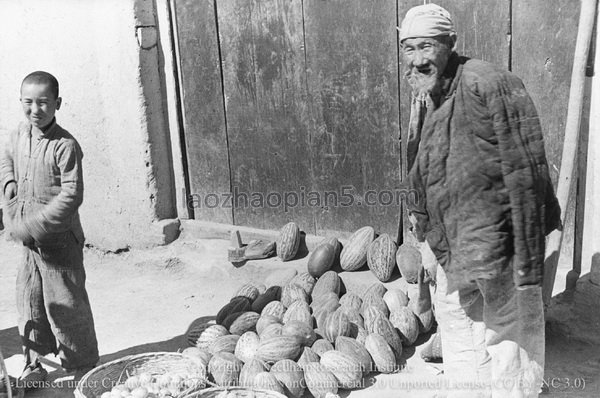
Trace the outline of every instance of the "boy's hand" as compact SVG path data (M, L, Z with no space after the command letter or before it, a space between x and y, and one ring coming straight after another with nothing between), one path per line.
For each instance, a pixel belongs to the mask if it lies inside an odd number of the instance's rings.
M6 201L8 201L15 197L17 193L17 186L15 182L11 180L6 186L4 190L4 196Z

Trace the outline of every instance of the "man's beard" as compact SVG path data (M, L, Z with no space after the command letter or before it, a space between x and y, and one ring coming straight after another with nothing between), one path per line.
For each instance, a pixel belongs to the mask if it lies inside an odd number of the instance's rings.
M429 95L433 97L437 96L441 92L442 80L435 69L431 69L428 74L419 72L417 68L413 68L406 72L406 76L415 96L421 98Z

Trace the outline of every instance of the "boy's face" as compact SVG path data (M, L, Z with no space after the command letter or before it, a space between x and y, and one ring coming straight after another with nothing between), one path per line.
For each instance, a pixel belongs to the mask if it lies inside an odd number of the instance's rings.
M61 101L60 97L56 98L49 85L41 83L29 83L25 82L21 88L21 101L23 109L25 115L32 125L41 129L49 125L52 121L57 110L60 109Z

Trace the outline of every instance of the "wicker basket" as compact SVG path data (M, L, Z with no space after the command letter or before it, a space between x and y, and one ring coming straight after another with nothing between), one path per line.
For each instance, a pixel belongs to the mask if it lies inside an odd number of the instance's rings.
M199 359L188 357L179 353L169 352L156 352L127 356L104 364L93 369L85 375L79 382L74 392L75 398L95 398L99 396L104 392L109 391L116 385L124 382L129 375L135 375L146 372L154 376L161 375L167 373L175 373L186 374L196 378L201 379L205 377L205 373L203 365Z
M252 389L241 387L217 387L215 388L211 388L205 389L182 396L181 398L214 398L224 392L234 392L236 397L245 398L286 398L286 396L278 392L269 390L257 389Z

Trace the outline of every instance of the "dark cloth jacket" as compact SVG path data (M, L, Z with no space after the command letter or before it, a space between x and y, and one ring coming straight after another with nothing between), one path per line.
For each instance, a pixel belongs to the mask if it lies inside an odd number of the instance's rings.
M409 154L409 160L414 162L409 172L409 185L418 192L419 201L408 205L408 209L416 218L415 234L419 240L427 240L445 271L452 276L453 288L461 288L478 279L493 279L503 269L512 264L517 287L540 286L542 282L545 245L545 236L560 224L560 211L549 176L541 129L536 109L521 80L512 74L484 61L469 59L452 54L445 72L449 87L439 107L428 111L424 118L420 136L413 137L408 149L418 148L417 153Z
M55 122L37 139L32 136L33 125L26 122L21 123L16 131L12 132L7 144L0 153L0 181L3 190L10 181L17 182L17 196L3 207L9 222L9 230L18 228L23 229L32 237L36 246L43 247L64 247L66 243L73 240L65 235L72 233L80 244L83 244L84 236L79 217L78 209L83 200L82 151L74 137Z

